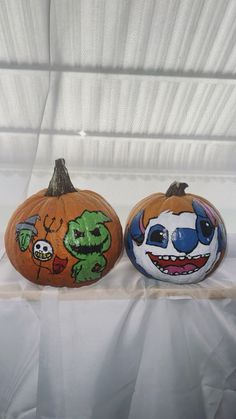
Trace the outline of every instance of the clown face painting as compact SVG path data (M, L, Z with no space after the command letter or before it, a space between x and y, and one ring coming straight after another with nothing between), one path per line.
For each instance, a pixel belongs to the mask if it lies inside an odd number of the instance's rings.
M195 283L202 280L214 269L226 247L226 236L224 225L218 222L216 215L208 205L201 202L196 199L192 201L192 211L184 211L176 212L169 210L164 210L157 215L146 220L147 225L144 225L145 209L138 212L133 218L126 231L125 237L125 241L127 253L131 261L137 269L145 275L160 280L179 284L190 283Z

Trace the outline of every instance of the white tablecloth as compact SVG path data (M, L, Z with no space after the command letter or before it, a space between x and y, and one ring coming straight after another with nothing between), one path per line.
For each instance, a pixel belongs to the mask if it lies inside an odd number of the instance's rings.
M215 273L199 284L184 286L171 285L145 278L135 270L125 255L113 271L95 285L74 290L39 287L30 283L14 271L6 256L1 260L1 276L5 278L0 285L0 419L11 419L15 418L24 419L163 419L235 419L236 415L236 259L230 251L224 262ZM231 244L236 240L232 237Z

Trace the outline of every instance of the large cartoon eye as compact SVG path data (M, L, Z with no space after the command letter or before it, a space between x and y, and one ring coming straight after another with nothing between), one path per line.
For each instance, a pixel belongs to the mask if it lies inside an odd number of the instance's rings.
M157 246L164 248L166 248L168 244L168 231L165 227L160 224L158 224L151 227L149 233L148 232L147 244Z
M214 234L214 227L211 222L208 218L198 217L197 220L196 224L199 240L201 243L206 245L210 244Z
M91 234L97 237L98 236L100 236L100 232L99 228L95 228L95 229L91 231Z
M84 237L84 233L78 230L74 230L74 235L75 239L82 237Z

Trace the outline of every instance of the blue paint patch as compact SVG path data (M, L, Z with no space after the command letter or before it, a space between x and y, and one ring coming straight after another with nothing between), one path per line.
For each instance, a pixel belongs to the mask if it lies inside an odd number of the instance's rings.
M173 245L178 252L183 252L187 254L191 253L197 246L198 244L198 237L197 233L195 229L187 228L176 228L172 235L172 241Z

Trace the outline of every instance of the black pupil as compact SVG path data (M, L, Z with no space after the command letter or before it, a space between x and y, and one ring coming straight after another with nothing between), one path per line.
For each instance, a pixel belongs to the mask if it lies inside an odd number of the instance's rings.
M213 228L210 222L206 220L202 220L200 223L202 232L205 237L209 237L212 234Z
M82 237L84 234L78 230L74 230L74 237L77 238Z
M164 232L159 230L156 230L152 232L150 238L151 241L161 243L164 241Z
M45 251L49 250L48 249L47 246L44 246L43 249Z
M36 247L38 249L40 249L40 244L37 244Z
M99 228L96 228L92 231L90 232L95 236L100 236L100 232Z

